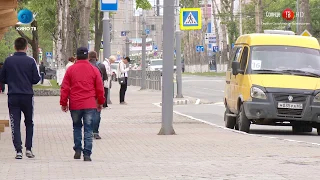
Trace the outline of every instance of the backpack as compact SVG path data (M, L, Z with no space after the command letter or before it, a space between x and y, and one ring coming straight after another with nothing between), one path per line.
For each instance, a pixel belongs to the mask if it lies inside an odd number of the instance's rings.
M98 60L95 65L99 70L101 76L103 79L103 74L101 68L99 66L100 62Z
M99 70L103 81L108 80L108 79L107 75L105 80L104 77L103 68L102 70L100 66L99 65L101 64L98 60L95 65ZM103 63L102 65L104 66ZM104 68L104 70L105 70L105 69Z

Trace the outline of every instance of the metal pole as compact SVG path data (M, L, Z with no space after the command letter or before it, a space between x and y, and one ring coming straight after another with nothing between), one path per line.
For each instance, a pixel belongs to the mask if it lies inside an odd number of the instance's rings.
M109 12L104 12L103 25L103 53L104 59L107 58L109 58L111 56L111 52L110 35L110 23ZM107 102L108 104L112 104L110 98L110 96L107 97ZM110 94L110 90L109 93L107 94Z
M242 28L243 30L242 25L242 0L239 0L239 7L240 21L239 26L240 32L240 36L241 34L242 36L243 32Z
M179 4L180 4L179 0L176 0L176 36L176 69L176 75L177 93L176 98L183 98L182 91L182 71L181 54L181 32L179 26L179 9L180 11Z
M173 86L173 64L174 54L174 36L175 6L175 2L172 0L164 0L163 27L163 44L164 42L163 49L163 72L162 74L163 78L162 101L162 126L159 135L171 135L175 134L173 127L173 92L172 94Z
M145 14L143 10L143 18L142 22L143 26L142 31L142 65L141 67L142 71L141 86L141 90L147 89L146 88L146 38L147 36L145 31L146 29Z
M125 47L125 56L128 57L130 56L130 48L129 50L130 46L129 48L130 41L128 35L130 31L128 26L129 24L129 13L126 13L125 17L126 26L125 24L126 30L125 28L126 32L126 36ZM128 0L125 0L125 2L126 12L128 12L129 11L128 6L129 3Z

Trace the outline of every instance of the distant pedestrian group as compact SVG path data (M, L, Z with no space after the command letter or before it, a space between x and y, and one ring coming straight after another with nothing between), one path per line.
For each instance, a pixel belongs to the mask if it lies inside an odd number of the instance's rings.
M71 118L73 123L74 159L81 159L82 153L84 161L91 161L92 148L93 138L97 139L101 139L99 132L101 117L101 110L108 107L108 98L112 82L112 75L111 64L115 63L115 56L111 56L100 63L98 59L98 54L94 51L89 52L86 47L77 48L76 58L70 57L67 65L60 92L60 101L61 109L64 113L70 111ZM8 86L8 104L13 143L16 151L16 159L23 159L21 134L20 130L21 118L21 111L24 115L25 119L26 133L25 151L27 158L35 158L32 150L33 144L34 125L33 121L34 107L34 98L33 85L40 83L43 84L46 73L46 69L42 61L39 67L34 59L26 54L28 42L25 38L20 37L15 40L14 44L16 51L13 55L7 58L4 63L0 63L0 90L4 93L6 83ZM118 64L117 73L120 86L119 99L121 105L126 105L125 96L127 88L128 74L129 69L126 65L130 62L130 58L126 57ZM84 132L82 135L82 127L84 127ZM84 145L81 144L84 140Z

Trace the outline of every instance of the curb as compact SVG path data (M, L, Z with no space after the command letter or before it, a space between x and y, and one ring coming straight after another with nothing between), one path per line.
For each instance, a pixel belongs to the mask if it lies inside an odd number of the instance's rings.
M60 96L60 89L34 89L34 96Z
M192 101L191 101L187 99L183 100L177 100L173 101L173 105L183 105L192 104ZM162 106L162 102L161 102L157 104L161 105L159 106Z

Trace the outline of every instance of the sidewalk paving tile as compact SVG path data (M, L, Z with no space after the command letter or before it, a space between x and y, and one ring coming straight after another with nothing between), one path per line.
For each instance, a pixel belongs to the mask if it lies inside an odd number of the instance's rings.
M85 162L73 159L73 146L72 123L69 113L60 112L59 97L35 97L35 123L34 146L35 159L28 159L24 156L23 160L15 160L10 130L8 129L2 135L0 142L0 180L41 180L45 179L54 180L103 180L132 179L136 180L151 179L175 179L179 180L196 179L265 180L273 180L318 179L320 168L319 146L244 135L228 131L214 127L176 115L174 115L174 129L178 135L166 136L157 135L161 126L161 109L151 104L161 101L160 92L139 91L136 87L128 87L127 98L128 105L118 105L118 88L116 84L111 91L112 104L110 109L103 109L100 130L101 140L95 140L93 146L92 162ZM8 118L6 96L0 94L0 118ZM25 131L22 127L22 134L24 137Z

